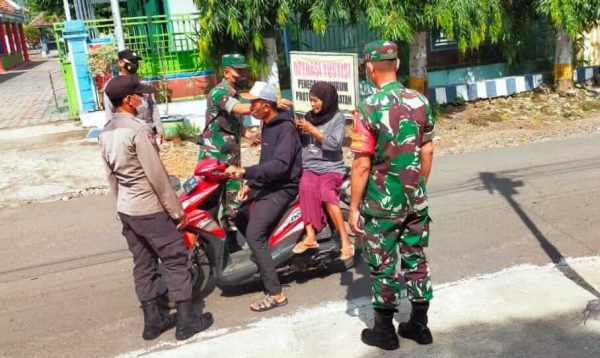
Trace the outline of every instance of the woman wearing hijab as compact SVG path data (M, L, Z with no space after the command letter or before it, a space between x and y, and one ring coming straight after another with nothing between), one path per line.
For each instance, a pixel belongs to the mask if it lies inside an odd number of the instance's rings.
M316 234L326 225L326 219L323 208L326 209L341 237L341 260L350 260L354 255L354 247L351 243L345 227L342 213L339 204L339 189L343 181L345 166L343 159L342 146L344 138L346 121L344 116L338 109L338 93L333 85L323 82L318 82L311 87L310 98L312 110L306 114L305 118L297 121L297 127L302 131L302 145L303 173L300 183L300 203L302 214L306 229L306 236L294 248L294 253L299 254L318 247Z

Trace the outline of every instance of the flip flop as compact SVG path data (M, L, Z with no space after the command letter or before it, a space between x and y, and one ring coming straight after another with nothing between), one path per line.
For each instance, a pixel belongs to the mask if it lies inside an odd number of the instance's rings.
M293 253L297 254L301 254L305 252L310 249L317 249L319 246L318 242L313 245L307 245L303 242L305 241L300 241L295 245L293 249Z
M345 261L349 260L353 258L355 254L355 249L354 245L351 244L350 249L351 247L350 254L346 255L345 255L342 253L340 253L340 260Z
M279 307L287 305L289 301L288 300L286 296L283 301L279 302L275 301L275 300L270 294L266 294L264 299L256 303L259 306L256 308L251 305L249 310L256 312L263 312Z

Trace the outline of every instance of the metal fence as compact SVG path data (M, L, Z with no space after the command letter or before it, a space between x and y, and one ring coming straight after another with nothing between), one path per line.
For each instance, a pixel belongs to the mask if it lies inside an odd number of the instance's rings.
M369 30L365 22L360 22L352 26L340 24L330 24L324 34L317 34L310 30L297 28L296 36L292 40L292 46L294 50L305 51L328 52L357 53L362 52L364 44L377 39L377 36Z
M140 66L139 72L140 76L154 76L187 72L192 72L207 69L209 65L207 61L203 61L199 56L198 45L198 34L199 30L198 19L198 14L171 16L161 15L146 17L130 17L122 18L123 33L126 47L136 51L144 58ZM114 27L112 19L95 19L84 22L88 31L89 37L92 42L105 38L113 39ZM54 32L59 49L59 55L61 59L66 60L67 49L62 34L64 24L54 24Z

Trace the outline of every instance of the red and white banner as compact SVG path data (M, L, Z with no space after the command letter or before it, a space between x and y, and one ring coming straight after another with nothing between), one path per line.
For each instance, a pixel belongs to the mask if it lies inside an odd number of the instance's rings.
M359 98L358 73L358 55L349 53L328 53L306 52L290 52L290 62L292 97L295 112L305 113L311 110L309 95L310 89L314 83L323 81L330 83L336 87L338 93L340 110L346 114L350 115L357 106Z

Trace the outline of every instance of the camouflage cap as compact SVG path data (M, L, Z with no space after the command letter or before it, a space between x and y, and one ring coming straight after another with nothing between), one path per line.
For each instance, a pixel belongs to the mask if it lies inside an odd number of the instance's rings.
M240 69L244 69L248 68L246 61L244 56L240 54L226 54L222 56L222 66L225 67L232 67Z
M397 59L398 49L396 43L391 41L387 41L377 40L369 43L365 45L364 52L364 61L375 61L392 60Z

